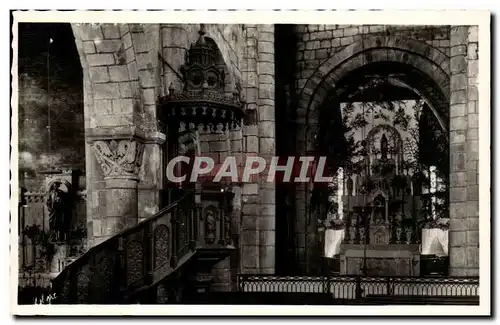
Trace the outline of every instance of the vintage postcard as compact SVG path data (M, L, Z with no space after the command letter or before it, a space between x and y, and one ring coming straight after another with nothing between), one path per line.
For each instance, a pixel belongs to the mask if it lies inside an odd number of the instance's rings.
M13 11L12 82L11 314L21 315L490 315L490 12L484 11L51 11Z

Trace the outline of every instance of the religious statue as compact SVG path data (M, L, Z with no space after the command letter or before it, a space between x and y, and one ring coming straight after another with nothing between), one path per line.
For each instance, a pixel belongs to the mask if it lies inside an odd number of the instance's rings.
M208 210L205 215L205 239L207 244L211 244L215 243L216 231L216 219L214 211L212 209L208 209Z
M70 210L68 207L69 203L68 198L68 194L60 189L61 182L56 182L50 187L46 203L48 209L49 215L49 224L50 230L55 241L64 241L65 233L68 227L70 216Z

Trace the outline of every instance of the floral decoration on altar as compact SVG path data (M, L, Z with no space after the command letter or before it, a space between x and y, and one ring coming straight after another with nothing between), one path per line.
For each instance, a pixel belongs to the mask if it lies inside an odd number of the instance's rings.
M447 230L449 229L449 225L450 219L448 218L436 218L438 219L433 219L424 224L424 229L429 229L438 228L443 230Z
M318 230L320 231L324 231L328 229L336 230L340 230L345 229L345 221L342 219L340 219L336 216L332 215L328 215L326 219L318 219Z

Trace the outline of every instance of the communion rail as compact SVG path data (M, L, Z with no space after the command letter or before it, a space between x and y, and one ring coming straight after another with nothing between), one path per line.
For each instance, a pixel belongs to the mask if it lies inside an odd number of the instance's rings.
M197 212L193 195L190 193L132 228L127 229L91 248L75 261L67 266L52 282L52 292L56 294L57 299L52 303L67 304L113 304L128 303L133 302L137 293L153 286L164 279L178 269L194 255L197 243Z
M238 279L238 291L248 293L253 292L282 293L318 293L331 295L333 299L354 300L385 297L391 297L395 299L407 297L420 297L429 300L429 297L441 298L462 297L474 300L479 297L479 277L413 277L409 276L403 277L384 276L374 277L352 276L284 276L239 274Z

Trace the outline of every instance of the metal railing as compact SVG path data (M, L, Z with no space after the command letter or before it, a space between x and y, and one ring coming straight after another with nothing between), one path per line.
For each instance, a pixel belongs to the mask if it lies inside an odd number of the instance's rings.
M135 292L153 285L170 274L195 251L197 238L197 208L194 202L194 193L189 193L153 216L133 227L125 230L88 250L85 254L69 265L53 280L53 292L57 293L58 298L54 303L70 304L79 303L91 304L126 303L131 300Z
M396 277L392 276L382 277L344 276L286 276L264 275L240 274L238 278L238 292L278 292L301 293L330 293L334 299L360 299L372 296L420 296L475 297L479 296L479 277Z

